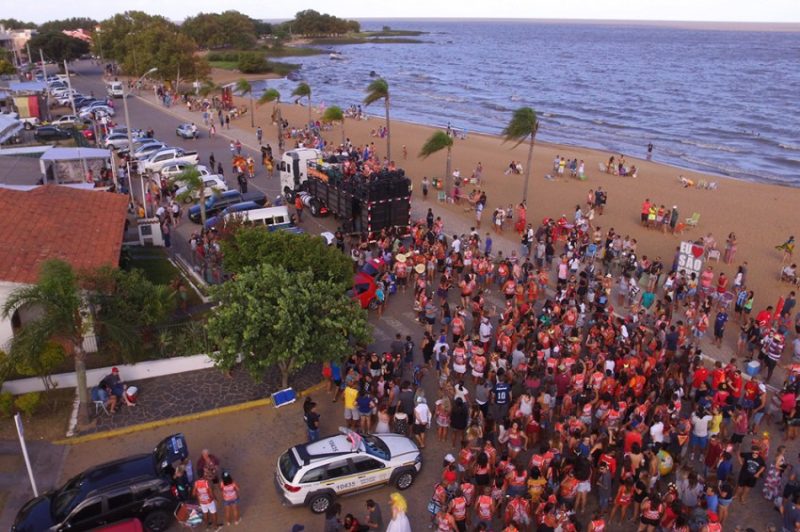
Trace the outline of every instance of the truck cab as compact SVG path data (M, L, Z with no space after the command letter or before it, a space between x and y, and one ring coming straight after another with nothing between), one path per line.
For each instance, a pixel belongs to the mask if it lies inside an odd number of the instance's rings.
M320 159L323 155L319 150L311 148L297 148L284 153L278 167L280 174L280 183L281 189L288 202L294 201L294 194L308 178L307 171L309 161Z
M112 81L107 84L107 93L109 97L116 98L121 98L124 96L124 92L123 85L121 81Z

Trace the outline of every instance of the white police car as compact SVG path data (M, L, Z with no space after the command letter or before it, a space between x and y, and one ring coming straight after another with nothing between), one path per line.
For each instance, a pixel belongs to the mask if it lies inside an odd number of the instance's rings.
M349 494L391 483L399 490L405 490L411 486L422 465L422 456L418 447L412 440L399 434L387 433L375 435L362 435L341 427L340 434L322 438L315 442L294 446L281 455L278 460L275 481L278 491L287 506L308 505L314 513L323 513L337 496Z

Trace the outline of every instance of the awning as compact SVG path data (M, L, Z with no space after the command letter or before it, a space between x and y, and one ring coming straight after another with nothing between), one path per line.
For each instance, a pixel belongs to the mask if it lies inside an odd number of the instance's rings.
M107 159L111 157L111 149L87 148L55 147L44 153L41 157L41 161L63 161L93 159Z
M9 89L14 92L42 92L47 90L47 82L34 81L16 82L13 81L9 83Z
M12 114L0 114L0 143L3 143L23 129L23 124Z

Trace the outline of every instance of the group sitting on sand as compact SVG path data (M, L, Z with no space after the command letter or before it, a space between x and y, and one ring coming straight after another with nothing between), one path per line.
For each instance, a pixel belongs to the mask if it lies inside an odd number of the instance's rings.
M610 157L607 164L599 163L600 170L606 173L619 176L627 176L637 178L638 176L638 168L634 165L627 167L624 155L620 154L619 159L615 159L614 155Z

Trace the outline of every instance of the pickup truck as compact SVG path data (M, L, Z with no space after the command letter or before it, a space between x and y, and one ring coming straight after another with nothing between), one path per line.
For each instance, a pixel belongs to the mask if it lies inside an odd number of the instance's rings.
M191 164L196 164L200 161L197 151L188 151L181 148L167 148L155 152L143 162L143 166L144 171L155 173L158 172L165 166L181 162L187 162Z
M260 206L264 206L267 200L266 196L261 192L249 192L243 194L237 190L228 190L217 195L214 195L206 199L205 204L206 216L209 218L216 215L228 207L232 205L244 202L254 202ZM201 223L201 208L199 204L189 207L188 216L191 221L198 224Z

